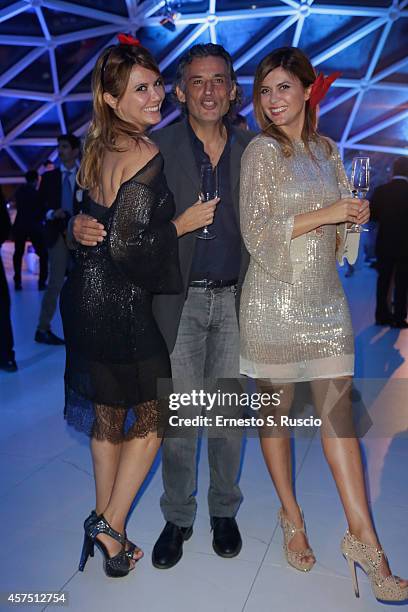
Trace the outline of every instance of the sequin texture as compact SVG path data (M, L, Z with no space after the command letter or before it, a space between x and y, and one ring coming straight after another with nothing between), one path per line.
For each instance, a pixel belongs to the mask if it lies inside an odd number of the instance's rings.
M158 379L171 379L170 361L166 345L152 314L152 293L178 293L182 287L179 265L177 231L171 220L174 214L174 202L164 177L162 156L158 154L133 177L122 185L114 203L108 209L87 198L87 212L103 223L107 232L106 238L95 247L79 247L75 252L76 263L63 289L61 296L61 311L66 341L65 398L65 413L68 423L90 436L118 443L133 437L144 437L151 431L155 431L166 410L165 398L158 397Z
M350 195L350 189L336 145L332 143L332 153L328 154L323 143L311 143L312 157L302 142L296 142L294 154L288 158L284 157L277 142L271 138L261 135L252 140L242 157L240 207L242 235L251 258L242 292L240 312L241 348L241 372L252 377L286 381L298 381L352 374L354 367L354 352L352 327L347 303L336 269L336 228L339 236L337 257L341 262L345 252L351 263L356 256L358 248L358 234L346 234L344 225L328 225L291 240L295 215L316 210L331 204L343 196Z

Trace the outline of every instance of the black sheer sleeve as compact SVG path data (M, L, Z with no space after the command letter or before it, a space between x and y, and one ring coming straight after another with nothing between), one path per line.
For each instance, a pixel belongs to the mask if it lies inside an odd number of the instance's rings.
M108 235L110 255L119 270L126 275L129 280L153 293L178 293L183 289L179 266L177 230L171 221L175 209L172 195L168 188L162 171L163 165L162 157L159 153L140 171L131 179L122 185L113 207L110 231Z

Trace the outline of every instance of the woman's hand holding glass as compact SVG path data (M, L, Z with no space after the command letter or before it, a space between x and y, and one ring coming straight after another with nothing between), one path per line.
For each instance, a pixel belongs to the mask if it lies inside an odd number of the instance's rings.
M181 236L213 223L215 209L221 198L217 197L207 201L204 205L200 198L173 221L176 227L178 236Z
M353 196L357 199L361 198L359 202L362 202L370 187L370 158L357 156L353 158L352 162L351 183ZM348 231L354 233L362 233L370 230L363 228L361 223L358 222L349 226Z
M347 197L336 201L325 209L327 216L326 224L348 223L355 224L365 224L369 219L370 215L369 204L368 200L361 200L351 197Z

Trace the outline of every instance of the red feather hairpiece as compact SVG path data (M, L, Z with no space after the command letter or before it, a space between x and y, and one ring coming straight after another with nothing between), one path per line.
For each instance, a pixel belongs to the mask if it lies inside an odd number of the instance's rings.
M135 46L140 47L142 46L140 41L132 36L123 33L119 33L117 36L119 43L125 45Z
M341 76L341 72L336 71L327 77L324 77L323 73L319 73L317 77L312 86L309 101L310 107L313 108L317 106L326 95L331 85L335 80Z

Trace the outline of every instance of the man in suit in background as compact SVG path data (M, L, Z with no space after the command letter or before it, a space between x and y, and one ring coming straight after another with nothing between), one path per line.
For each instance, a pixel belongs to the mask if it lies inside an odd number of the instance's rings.
M397 328L408 328L406 320L407 314L408 282L408 157L401 157L396 160L393 167L393 176L390 182L375 189L370 206L372 220L378 223L378 230L376 248L378 279L377 284L376 325L390 325ZM395 285L394 294L394 312L391 313L388 303L389 291L393 276Z
M249 126L248 122L247 117L243 115L238 113L231 122L233 126L247 131L249 130Z
M15 360L13 336L10 313L10 296L6 277L2 260L0 254L0 369L9 372L13 372L17 371L17 365ZM9 236L11 227L10 220L2 190L0 189L0 248Z
M45 237L49 256L49 275L48 286L44 295L37 329L35 335L35 341L43 344L58 345L64 344L64 340L56 336L51 330L51 321L55 313L59 297L64 281L70 258L70 252L66 244L66 230L70 217L79 212L80 203L77 199L78 187L76 181L80 151L80 141L74 134L65 134L58 137L58 151L60 163L59 167L43 174L39 192L40 197L43 207L46 211Z
M15 248L13 257L15 290L22 290L21 275L22 258L24 254L26 241L30 240L40 260L40 269L38 287L39 290L45 290L48 271L48 253L45 244L43 227L44 211L37 188L38 180L38 174L36 170L30 170L25 174L26 184L19 187L16 193L15 198L17 213L13 226L13 236L15 244Z
M239 334L236 306L249 258L240 236L239 213L239 180L241 155L254 134L232 126L227 118L237 99L238 87L230 56L222 46L211 44L194 45L179 61L174 91L186 115L182 121L152 133L151 138L156 142L164 159L164 173L175 200L177 217L188 219L201 204L192 206L200 191L200 167L204 163L217 167L220 199L210 231L216 236L213 240L197 240L197 232L186 233L179 241L179 255L185 291L177 295L156 295L153 302L154 313L170 353L175 392L187 393L201 389L211 380L211 387L223 380L229 391L239 392ZM154 566L161 569L171 568L181 559L184 541L191 536L197 505L195 497L196 484L198 429L191 426L188 432L179 430L164 435L162 460L164 491L160 502L166 524L153 549L152 560ZM209 435L208 448L210 479L208 503L213 533L213 548L218 555L227 558L236 556L241 550L242 542L235 516L243 497L238 484L242 439L240 432L219 431L217 437ZM103 226L85 215L80 215L71 223L74 239L83 244L94 244L103 239ZM191 418L200 415L205 406L194 406L193 402L177 411L178 417ZM236 417L240 407L223 408L217 405L217 412Z

